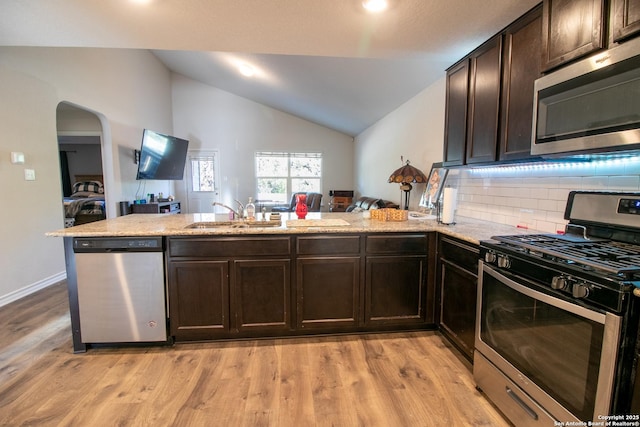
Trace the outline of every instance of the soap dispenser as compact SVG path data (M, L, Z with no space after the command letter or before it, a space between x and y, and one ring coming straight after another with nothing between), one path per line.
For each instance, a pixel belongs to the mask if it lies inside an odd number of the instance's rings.
M256 219L255 216L256 208L254 203L252 197L249 197L249 200L245 208L246 210L247 215L247 220L253 221Z

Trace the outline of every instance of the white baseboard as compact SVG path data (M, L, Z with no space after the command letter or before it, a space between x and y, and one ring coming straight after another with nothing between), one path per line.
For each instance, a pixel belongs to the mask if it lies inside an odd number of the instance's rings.
M66 271L64 271L27 286L0 297L0 307L8 304L38 291L66 279Z

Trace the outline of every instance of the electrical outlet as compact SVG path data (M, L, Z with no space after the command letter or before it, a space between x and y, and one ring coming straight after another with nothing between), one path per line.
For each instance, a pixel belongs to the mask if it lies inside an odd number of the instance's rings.
M36 181L35 170L31 169L24 169L24 179L27 181Z

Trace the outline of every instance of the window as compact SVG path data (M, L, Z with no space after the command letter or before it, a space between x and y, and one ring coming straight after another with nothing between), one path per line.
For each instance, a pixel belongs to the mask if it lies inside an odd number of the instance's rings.
M288 203L293 193L298 192L321 192L322 168L322 153L295 153L273 152L258 152L255 153L257 200L267 200L282 203Z

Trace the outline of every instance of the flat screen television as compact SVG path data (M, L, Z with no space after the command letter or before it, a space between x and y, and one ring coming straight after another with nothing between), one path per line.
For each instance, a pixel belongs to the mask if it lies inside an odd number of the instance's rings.
M152 180L181 180L183 179L189 141L184 139L162 134L146 129L144 129L136 179L141 180L145 179Z

